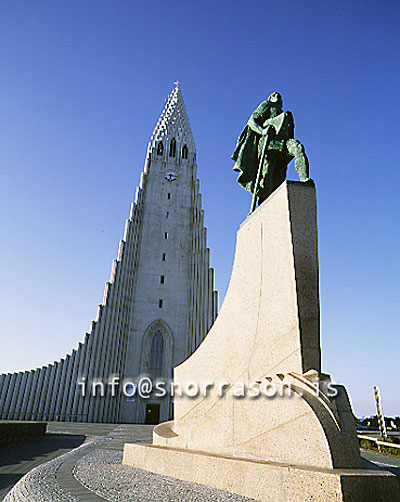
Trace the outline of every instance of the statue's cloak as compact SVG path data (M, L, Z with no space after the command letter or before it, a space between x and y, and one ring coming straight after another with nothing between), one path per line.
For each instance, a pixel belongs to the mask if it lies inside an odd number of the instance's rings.
M239 137L235 150L232 155L232 158L235 162L233 170L240 173L237 180L242 187L248 191L253 192L258 168L258 152L261 135L257 133L247 125L246 125Z

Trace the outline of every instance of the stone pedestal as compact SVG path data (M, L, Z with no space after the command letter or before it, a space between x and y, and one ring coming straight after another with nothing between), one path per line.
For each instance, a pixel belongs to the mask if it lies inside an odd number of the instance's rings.
M201 483L265 501L362 501L367 495L372 500L392 501L400 500L398 481L393 474L362 470L355 425L345 387L331 385L329 376L321 373L320 360L317 231L315 186L287 180L242 224L238 232L235 259L230 285L221 312L205 340L191 357L175 369L174 378L184 391L199 386L199 393L195 398L176 394L174 421L161 424L154 429L153 445L125 445L123 463L186 480Z

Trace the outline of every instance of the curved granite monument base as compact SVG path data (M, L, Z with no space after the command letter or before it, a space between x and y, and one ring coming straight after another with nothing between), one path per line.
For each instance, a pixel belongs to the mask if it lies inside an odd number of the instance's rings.
M123 463L185 480L201 483L265 501L361 501L367 496L372 500L391 501L400 500L399 486L395 475L362 470L354 420L347 394L343 386L332 385L329 376L321 373L320 360L318 262L315 188L313 184L285 181L242 225L238 232L235 259L230 285L220 313L210 332L195 353L174 370L174 381L184 389L199 387L199 395L192 397L175 395L174 420L157 426L153 434L153 445L125 444Z

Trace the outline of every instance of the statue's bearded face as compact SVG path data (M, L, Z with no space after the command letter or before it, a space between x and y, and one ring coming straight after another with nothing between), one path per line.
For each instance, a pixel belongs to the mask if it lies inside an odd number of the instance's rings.
M268 102L275 104L281 107L283 106L283 102L282 97L279 92L273 92L268 98Z

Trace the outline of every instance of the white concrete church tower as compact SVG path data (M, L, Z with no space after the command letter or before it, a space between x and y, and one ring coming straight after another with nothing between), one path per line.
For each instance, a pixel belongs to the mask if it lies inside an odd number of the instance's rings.
M153 380L159 377L172 378L172 368L187 358L197 347L212 325L217 313L217 294L214 290L213 269L209 268L209 251L206 246L206 230L204 226L199 183L196 177L196 153L194 140L181 91L177 84L169 98L155 128L148 147L144 172L136 198L136 206L141 218L140 253L137 262L130 313L130 330L125 362L124 372L127 379L142 374L148 374ZM128 421L133 415L138 423L147 415L154 414L157 418L159 405L161 421L166 420L171 413L167 400L139 400L125 400L121 407L121 421Z
M146 399L137 396L127 397L121 392L123 381L137 382L141 376L149 376L152 380L172 378L172 368L187 358L197 347L206 335L217 315L217 293L214 289L214 271L209 266L209 250L206 246L206 232L196 171L196 154L195 145L181 91L177 83L168 99L148 145L145 165L118 252L118 258L114 261L110 280L106 284L103 302L99 306L97 318L83 342L66 357L48 365L28 371L0 375L0 419L15 420L57 420L61 421L151 423L168 420L172 413L171 397L158 398L153 395ZM119 377L120 385L112 396L108 382L112 374ZM92 382L98 382L95 397L91 389ZM78 383L86 382L84 395Z

